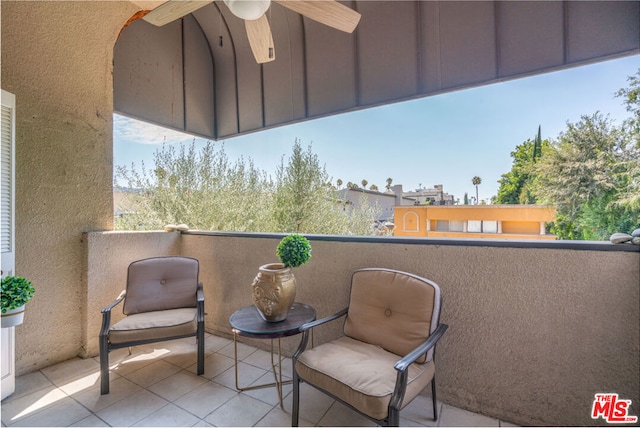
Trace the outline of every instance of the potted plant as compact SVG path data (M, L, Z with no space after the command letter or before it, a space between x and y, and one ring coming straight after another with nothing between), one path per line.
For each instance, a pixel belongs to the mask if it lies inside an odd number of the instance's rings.
M23 277L13 276L8 276L1 279L1 324L2 328L16 326L22 324L24 317L24 307L26 303L30 301L34 294L35 290L32 283Z
M277 246L276 254L282 263L273 263L260 266L258 274L255 278L252 285L252 296L254 304L265 321L272 322L277 322L285 320L294 301L296 293L296 281L291 269L300 266L308 261L311 256L311 245L305 237L297 234L291 234L284 237Z

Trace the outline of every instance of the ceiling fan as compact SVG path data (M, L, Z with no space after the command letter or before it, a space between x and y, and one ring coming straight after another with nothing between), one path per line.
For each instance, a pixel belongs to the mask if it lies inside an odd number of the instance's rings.
M223 0L225 4L234 15L244 20L246 31L251 48L257 63L265 63L275 60L275 50L271 30L265 13L269 8L272 0ZM273 0L280 5L315 21L347 33L352 33L358 25L360 18L359 13L334 0ZM167 0L146 14L143 19L157 26L161 26L190 13L212 2L214 0Z

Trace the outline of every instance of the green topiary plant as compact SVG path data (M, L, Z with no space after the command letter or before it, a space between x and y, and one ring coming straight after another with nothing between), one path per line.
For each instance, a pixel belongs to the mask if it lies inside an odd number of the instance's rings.
M2 278L0 290L1 290L1 311L4 315L8 310L13 310L26 304L33 297L35 290L32 283L23 277L7 276L8 277Z
M307 262L311 257L311 246L308 240L303 236L296 234L290 234L282 239L278 245L276 253L285 267L297 267Z

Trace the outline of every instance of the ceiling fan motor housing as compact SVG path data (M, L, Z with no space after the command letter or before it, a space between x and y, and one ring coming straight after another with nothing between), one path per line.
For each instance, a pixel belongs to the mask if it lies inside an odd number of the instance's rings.
M224 0L224 2L233 14L238 17L245 20L255 20L260 18L269 8L271 0Z

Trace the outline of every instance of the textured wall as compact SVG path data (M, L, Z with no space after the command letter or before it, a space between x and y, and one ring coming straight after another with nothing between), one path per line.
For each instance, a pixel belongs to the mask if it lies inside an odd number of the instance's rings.
M37 290L34 299L29 303L24 325L16 329L17 374L21 374L78 355L82 341L82 320L85 294L82 282L84 253L82 232L92 230L108 230L113 228L112 188L112 50L120 28L136 10L129 2L25 2L1 1L2 88L16 95L16 273L32 280Z
M312 240L313 251L310 263L295 269L298 286L297 300L314 305L320 318L346 306L350 276L353 270L364 267L384 267L404 270L430 278L441 286L444 302L442 320L450 326L437 351L439 396L445 402L522 425L593 425L589 412L596 392L615 392L634 403L631 414L638 414L640 399L640 295L640 254L636 252L584 251L552 249L501 248L402 244L392 238L386 243L372 243ZM206 299L207 331L230 333L228 318L236 309L251 304L250 285L260 265L277 260L274 252L279 239L213 236L182 235L182 254L200 259ZM337 334L341 324L330 329L316 332L315 340L320 343ZM289 353L298 342L290 337L286 343Z

